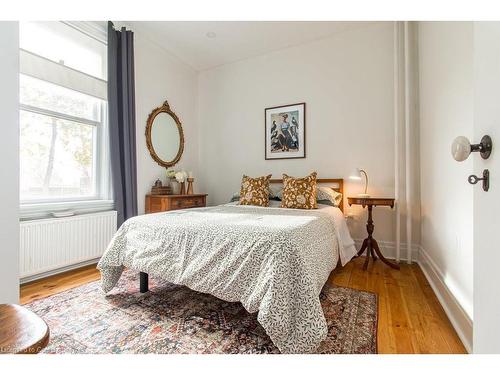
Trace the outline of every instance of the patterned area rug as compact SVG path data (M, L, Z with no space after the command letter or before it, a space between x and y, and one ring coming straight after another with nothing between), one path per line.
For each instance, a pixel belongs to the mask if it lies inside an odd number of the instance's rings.
M50 343L43 353L266 353L280 353L258 322L255 314L249 314L240 303L229 303L209 295L196 292L184 287L150 278L150 292L143 294L138 292L138 273L127 270L114 290L106 296L101 292L99 282L93 282L25 305L44 318L50 328ZM377 298L375 294L341 287L325 288L320 297L329 330L328 336L318 349L318 353L334 354L339 353L376 353L377 321Z

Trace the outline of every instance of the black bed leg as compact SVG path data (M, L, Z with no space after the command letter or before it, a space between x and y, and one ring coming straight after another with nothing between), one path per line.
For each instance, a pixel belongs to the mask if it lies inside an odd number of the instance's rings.
M143 293L147 292L148 290L148 274L144 272L140 272L140 292Z

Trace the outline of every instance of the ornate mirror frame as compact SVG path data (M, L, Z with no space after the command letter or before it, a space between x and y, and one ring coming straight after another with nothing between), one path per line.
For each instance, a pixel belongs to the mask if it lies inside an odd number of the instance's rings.
M167 100L165 101L162 106L155 108L149 115L147 121L145 134L146 138L147 147L149 151L152 158L161 166L167 168L173 166L178 163L183 153L184 147L184 136L182 126L180 121L176 114L171 110ZM177 126L179 134L180 140L179 145L179 149L175 158L171 161L165 161L160 158L155 151L153 145L151 135L152 127L156 116L161 113L166 113L171 116L174 120Z

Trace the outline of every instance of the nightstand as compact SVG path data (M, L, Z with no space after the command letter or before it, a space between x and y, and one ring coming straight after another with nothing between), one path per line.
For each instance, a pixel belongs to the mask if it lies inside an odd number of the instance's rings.
M366 228L367 228L368 236L363 242L362 246L357 255L358 256L362 255L366 251L366 258L363 267L366 271L371 254L373 261L376 261L378 256L382 262L395 269L400 269L399 264L390 261L385 258L380 251L379 247L376 240L372 236L374 230L374 226L372 216L372 208L375 206L388 206L392 208L394 207L394 198L389 198L348 197L348 202L349 206L353 205L360 205L368 208L368 218Z
M206 207L206 200L207 194L200 194L178 195L155 195L147 194L145 202L145 214L167 211L191 208L202 207Z

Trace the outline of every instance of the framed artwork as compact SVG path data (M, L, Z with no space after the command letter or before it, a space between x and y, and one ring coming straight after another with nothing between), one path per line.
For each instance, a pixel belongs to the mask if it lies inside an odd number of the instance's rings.
M305 103L298 103L289 105L267 108L265 110L265 160L279 159L305 158Z

